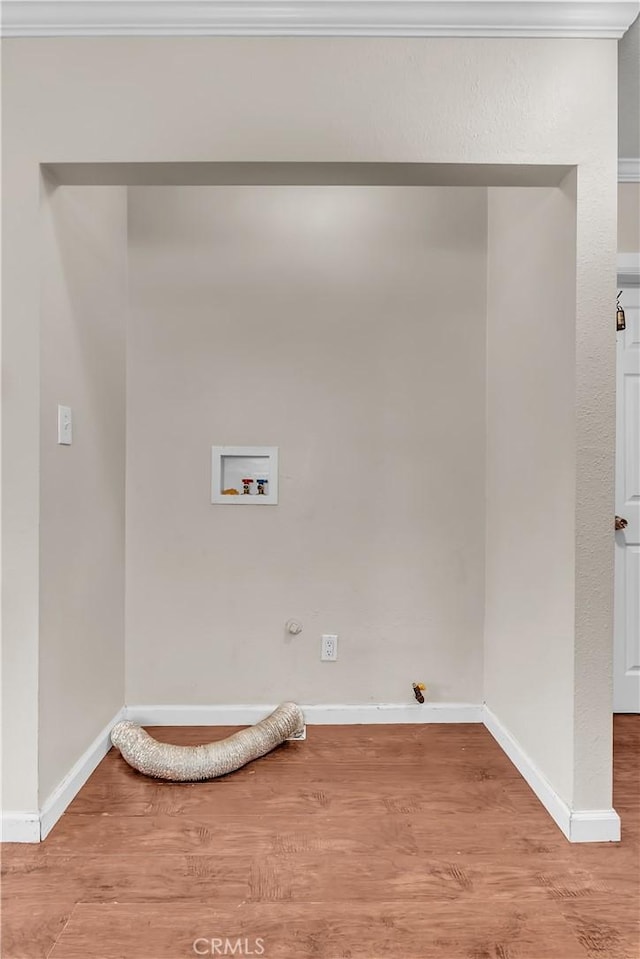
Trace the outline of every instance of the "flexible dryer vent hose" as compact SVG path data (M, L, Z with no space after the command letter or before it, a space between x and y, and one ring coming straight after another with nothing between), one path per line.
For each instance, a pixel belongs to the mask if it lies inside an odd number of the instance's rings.
M158 742L141 727L129 721L118 722L112 729L111 740L127 762L135 769L148 776L173 781L201 781L225 775L264 755L293 735L304 728L304 717L300 708L294 703L281 704L271 715L255 725L241 730L222 740L196 746L182 746Z

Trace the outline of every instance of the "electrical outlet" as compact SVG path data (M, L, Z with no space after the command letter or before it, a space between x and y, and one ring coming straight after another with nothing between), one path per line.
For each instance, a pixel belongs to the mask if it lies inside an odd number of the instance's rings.
M338 657L338 636L334 634L322 634L321 651L321 661L335 661Z

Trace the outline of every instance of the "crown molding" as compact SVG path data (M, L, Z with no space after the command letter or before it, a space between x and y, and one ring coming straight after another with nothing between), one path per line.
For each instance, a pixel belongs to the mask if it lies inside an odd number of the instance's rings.
M640 183L640 158L620 158L618 162L618 182L623 183Z
M521 37L620 38L639 13L640 3L628 0L476 0L2 0L1 35L8 38L27 37L144 36L358 36L381 37Z

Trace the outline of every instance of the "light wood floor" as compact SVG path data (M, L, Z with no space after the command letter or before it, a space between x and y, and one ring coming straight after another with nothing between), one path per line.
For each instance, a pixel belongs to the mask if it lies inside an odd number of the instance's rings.
M640 953L640 715L615 718L615 805L622 817L623 839L620 844L570 845L482 725L309 727L307 742L289 744L229 777L205 784L161 784L134 773L112 749L43 844L3 846L3 959L46 957L60 959L169 959L220 954L218 939L240 954L286 959L638 959ZM156 729L158 738L193 743L228 734L228 729Z

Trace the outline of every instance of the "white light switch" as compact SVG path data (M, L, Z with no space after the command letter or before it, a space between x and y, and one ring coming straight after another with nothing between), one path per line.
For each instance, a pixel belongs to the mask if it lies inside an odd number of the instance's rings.
M72 412L70 407L58 405L58 445L72 445Z

